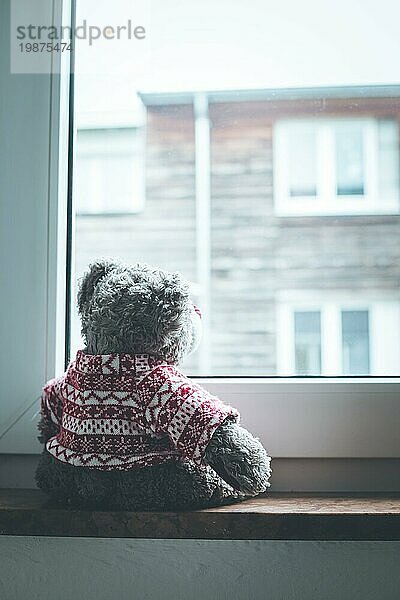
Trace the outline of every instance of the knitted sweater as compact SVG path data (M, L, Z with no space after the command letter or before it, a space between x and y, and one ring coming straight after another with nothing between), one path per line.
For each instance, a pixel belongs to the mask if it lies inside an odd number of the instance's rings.
M84 466L104 470L123 470L157 464L172 460L190 460L201 466L205 451L216 429L227 417L239 422L239 413L231 407L226 405L182 374L177 368L149 355L112 354L108 355L89 355L80 350L63 377L49 381L43 389L41 405L42 419L41 428L56 426L58 433L45 444L48 452L61 461L77 466Z

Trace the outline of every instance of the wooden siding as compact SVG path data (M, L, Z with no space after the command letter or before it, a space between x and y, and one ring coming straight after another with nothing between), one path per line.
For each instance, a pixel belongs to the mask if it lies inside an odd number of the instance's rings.
M272 139L274 122L279 117L310 115L321 116L356 115L400 118L400 100L391 98L356 99L320 99L301 101L217 103L210 106L211 134L211 374L221 375L272 375L276 373L276 295L282 289L323 289L357 291L361 294L363 289L399 290L400 274L400 216L332 217L277 217L274 212ZM110 217L96 216L77 218L76 241L77 270L80 274L89 260L100 255L118 256L131 262L144 261L169 269L180 270L192 281L196 281L195 216L195 170L193 113L190 106L161 106L148 108L146 156L146 208L141 214ZM196 361L192 360L187 367L196 373Z

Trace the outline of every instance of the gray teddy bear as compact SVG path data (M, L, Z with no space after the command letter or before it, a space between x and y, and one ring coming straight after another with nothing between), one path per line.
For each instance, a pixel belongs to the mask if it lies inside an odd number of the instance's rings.
M52 498L81 508L125 510L172 510L201 508L237 502L266 491L269 486L270 459L260 442L238 424L240 414L184 375L177 367L185 357L196 349L201 335L201 313L190 300L189 286L178 273L170 273L141 264L125 266L113 261L102 260L92 264L81 283L78 299L85 349L79 351L63 376L47 383L42 394L39 440L45 444L36 473L37 485Z

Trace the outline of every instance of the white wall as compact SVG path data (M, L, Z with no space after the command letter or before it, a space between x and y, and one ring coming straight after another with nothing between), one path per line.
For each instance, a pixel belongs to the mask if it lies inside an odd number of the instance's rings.
M397 600L400 587L400 572L398 568L400 553L400 542L305 542L158 540L142 540L15 537L2 536L0 540L0 597L4 600L112 600L317 600Z

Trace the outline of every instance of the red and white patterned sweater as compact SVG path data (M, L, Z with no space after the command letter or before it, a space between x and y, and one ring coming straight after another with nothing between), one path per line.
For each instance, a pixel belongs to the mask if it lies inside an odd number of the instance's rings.
M61 461L77 466L84 466L104 470L125 470L162 463L171 460L190 460L201 466L206 448L218 426L228 417L239 422L239 413L233 408L224 404L185 376L175 367L149 355L114 354L106 355L88 355L82 350L77 353L76 361L71 362L63 377L49 381L43 389L41 409L43 423L41 427L55 423L59 432L46 443L47 451Z

